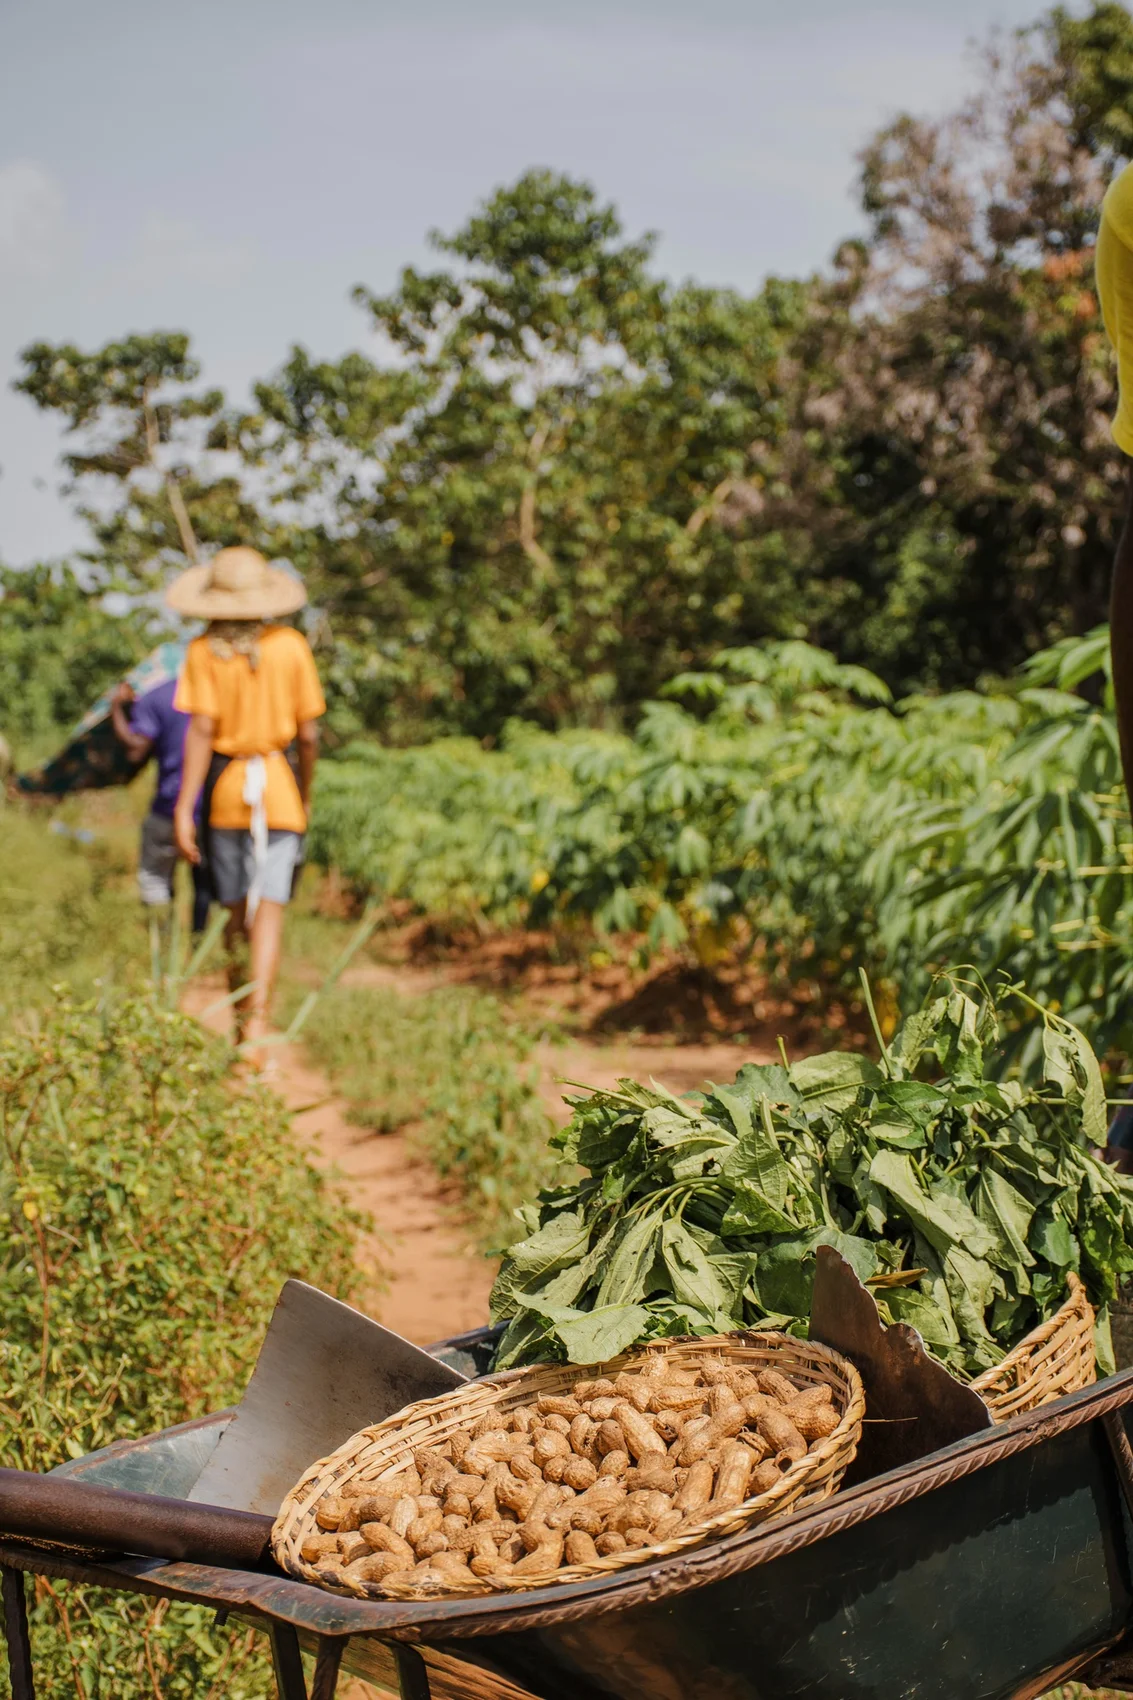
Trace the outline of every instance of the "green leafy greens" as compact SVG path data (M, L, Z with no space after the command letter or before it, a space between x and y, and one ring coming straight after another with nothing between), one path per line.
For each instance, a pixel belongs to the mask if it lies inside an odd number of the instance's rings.
M745 1064L733 1083L683 1098L629 1081L574 1101L573 1119L554 1141L583 1177L543 1193L521 1212L527 1236L510 1248L493 1291L493 1317L508 1323L497 1353L498 1368L545 1359L594 1362L639 1340L762 1324L806 1335L817 1246L834 1245L875 1293L884 1320L912 1323L935 1355L963 1376L986 1370L1065 1300L1068 1271L1078 1271L1099 1311L1098 1344L1102 1368L1111 1368L1106 1307L1133 1263L1133 1185L1093 1155L1105 1137L1105 1098L1097 1060L1076 1027L1033 1005L1043 1024L1041 1080L1031 1085L994 1077L999 1020L987 992L950 979L898 1032L878 1063L842 1051L806 1058L791 1066Z

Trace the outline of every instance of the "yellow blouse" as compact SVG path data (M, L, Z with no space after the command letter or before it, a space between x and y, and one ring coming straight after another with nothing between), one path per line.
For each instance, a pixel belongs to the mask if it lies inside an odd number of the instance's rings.
M1113 438L1126 455L1133 456L1133 166L1127 166L1111 184L1104 199L1095 260L1097 289L1105 325L1117 357L1119 388L1118 409L1112 425Z
M291 769L282 753L294 738L299 725L322 716L326 707L312 654L304 636L290 627L271 627L260 637L258 666L254 669L245 655L216 656L204 635L190 643L175 696L175 706L186 713L206 715L215 720L214 749L233 758L220 776L213 793L209 824L219 828L248 829L251 821L251 808L243 801L245 762L239 758L254 755L273 756L266 764L265 804L268 828L304 832L307 819Z

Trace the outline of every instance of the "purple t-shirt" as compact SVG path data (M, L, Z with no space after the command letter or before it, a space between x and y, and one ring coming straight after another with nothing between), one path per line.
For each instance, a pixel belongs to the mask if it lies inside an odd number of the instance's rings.
M151 741L157 768L157 785L151 805L151 813L172 818L181 782L184 745L190 716L173 707L177 681L172 679L143 694L132 705L130 716L131 730Z

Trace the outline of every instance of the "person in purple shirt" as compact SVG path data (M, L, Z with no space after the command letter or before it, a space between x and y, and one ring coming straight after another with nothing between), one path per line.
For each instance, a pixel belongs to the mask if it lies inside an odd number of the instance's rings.
M172 902L174 877L178 856L173 829L173 816L181 781L185 737L190 717L174 708L177 679L171 679L136 698L129 684L121 683L112 700L111 717L115 733L139 767L152 756L157 766L157 782L149 813L142 826L137 885L144 905L151 908L166 908ZM196 935L206 926L211 894L205 875L192 867L194 894L192 930Z

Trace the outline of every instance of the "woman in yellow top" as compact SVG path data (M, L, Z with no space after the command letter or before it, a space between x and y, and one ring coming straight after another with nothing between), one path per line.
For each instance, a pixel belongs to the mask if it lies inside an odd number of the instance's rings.
M1116 351L1119 389L1118 406L1111 430L1115 441L1126 457L1133 457L1133 167L1126 167L1112 182L1104 199L1096 251L1096 283L1105 326ZM1126 514L1114 561L1110 607L1112 678L1126 792L1133 800L1133 461L1126 459ZM1119 1109L1109 1130L1106 1156L1123 1174L1133 1173L1133 1130L1128 1109Z
M299 581L248 547L222 549L209 564L188 569L170 587L165 600L177 612L209 621L206 631L189 645L174 705L192 717L186 737L181 785L173 817L178 850L194 865L202 859L193 816L199 795L205 792L202 826L208 870L217 900L230 910L226 940L232 952L243 937L250 939L252 989L247 1000L245 1037L250 1043L267 1035L270 1002L280 959L283 914L299 859L317 753L318 720L326 708L310 647L298 631L272 622L304 605L307 594ZM298 749L297 779L285 752L294 742Z
M1133 165L1124 169L1111 184L1104 199L1096 252L1096 282L1105 325L1117 355L1119 398L1112 429L1115 441L1126 457L1133 457ZM1133 505L1133 476L1127 463L1125 524L1117 546L1111 589L1111 647L1114 695L1127 793L1133 798L1133 525L1130 518Z

